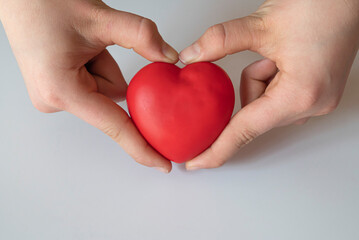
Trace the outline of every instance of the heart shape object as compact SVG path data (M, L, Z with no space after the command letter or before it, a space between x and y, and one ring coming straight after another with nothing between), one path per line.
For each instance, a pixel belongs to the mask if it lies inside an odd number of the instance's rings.
M127 101L129 112L137 128L150 145L166 158L177 163L182 163L192 159L204 151L213 143L223 130L228 123L233 112L235 99L233 86L231 81L226 72L213 63L205 62L201 62L188 65L182 69L173 64L163 63L153 63L148 65L139 71L130 82L127 93Z

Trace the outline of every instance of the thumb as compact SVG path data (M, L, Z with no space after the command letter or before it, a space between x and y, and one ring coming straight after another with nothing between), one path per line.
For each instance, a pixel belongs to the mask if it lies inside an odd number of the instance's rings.
M211 27L193 44L181 52L179 58L185 64L189 64L194 62L207 61L215 61L224 57L227 55L246 50L256 51L260 48L265 30L264 24L262 18L250 15L246 17L215 25Z
M109 7L101 8L97 10L96 17L91 31L97 41L102 43L104 46L113 45L115 44L130 49L134 49L134 51L151 61L175 63L178 61L178 53L168 44L164 41L159 32L155 23L149 19L130 13L116 10Z
M265 95L262 96L245 107L236 114L215 142L204 152L190 161L186 163L187 170L196 170L206 168L216 168L221 166L228 160L241 148L259 136L275 127L280 125L280 124L286 116L285 104L270 97Z

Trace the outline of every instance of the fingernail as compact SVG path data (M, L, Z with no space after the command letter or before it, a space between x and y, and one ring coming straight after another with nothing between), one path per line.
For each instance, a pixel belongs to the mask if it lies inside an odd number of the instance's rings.
M179 57L182 63L187 64L188 64L195 61L195 60L199 58L200 54L200 46L197 44L199 43L194 43L194 44L188 47L181 52Z
M177 62L178 60L178 55L177 51L167 44L166 43L163 47L162 51L165 56L167 57L170 62Z
M193 171L201 169L202 168L194 163L188 162L186 165L187 172L188 171Z
M165 168L161 167L153 167L156 169L166 174L170 173L169 172L169 170Z

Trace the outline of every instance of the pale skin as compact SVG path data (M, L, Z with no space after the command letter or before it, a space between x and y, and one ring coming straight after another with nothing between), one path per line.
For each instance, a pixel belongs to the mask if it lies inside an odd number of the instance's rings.
M359 47L359 0L268 0L254 13L250 16L216 25L208 29L202 37L192 45L180 53L180 60L186 64L201 61L213 61L244 50L254 51L262 55L265 59L249 66L243 71L240 90L242 107L216 141L209 149L186 164L188 170L220 167L234 155L241 148L262 134L274 128L291 124L303 124L311 117L323 115L330 113L338 106L351 68Z
M164 158L148 145L124 110L114 102L125 98L127 86L118 65L106 49L107 46L115 44L127 48L132 48L136 52L151 61L157 61L173 63L178 62L178 53L163 40L159 33L155 24L148 19L129 13L115 10L105 5L102 1L94 0L0 0L0 16L12 48L21 70L33 105L41 112L50 113L65 110L75 115L101 130L122 146L122 148L138 162L149 167L154 167L166 173L170 172L172 167L170 161Z
M310 117L323 115L331 112L338 106L353 62L359 47L359 0L268 0L257 11L249 16L213 26L195 43L180 53L180 60L186 64L201 61L214 61L229 55L245 50L255 51L264 56L264 60L252 64L243 71L241 83L241 100L243 108L235 115L227 127L213 145L203 153L185 164L188 170L219 167L227 161L242 147L262 134L276 127L292 124L304 124ZM117 64L105 48L114 44L131 49L151 61L177 63L178 53L163 40L153 22L140 16L112 9L99 0L0 0L0 17L21 70L31 99L35 107L42 112L49 113L65 110L75 115L106 133L139 163L150 167L154 167L166 173L171 171L171 163L150 147L137 130L128 115L114 102L125 99L127 85Z

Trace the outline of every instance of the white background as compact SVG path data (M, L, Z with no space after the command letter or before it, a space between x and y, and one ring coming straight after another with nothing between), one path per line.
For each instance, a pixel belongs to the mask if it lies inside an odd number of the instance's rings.
M138 165L114 142L98 130L67 113L44 114L33 109L20 73L2 28L0 28L0 222L0 239L5 240L25 239L29 240L68 239L124 239L129 240L154 239L158 240L199 239L213 240L218 239L290 240L317 239L335 240L339 239L354 240L359 239L359 172L359 58L355 61L340 108L331 115L310 120L307 125L286 127L271 131L244 148L232 161L220 169L186 173L182 165L175 165L172 173L168 175ZM156 22L164 38L179 51L191 43L213 24L249 14L262 3L258 0L188 0L176 1L160 0L116 1L106 1L110 6L149 17ZM245 52L225 58L217 63L229 73L236 87L237 111L239 104L238 89L241 71L247 65L261 57L253 53ZM115 47L109 47L128 81L148 62L130 51Z

